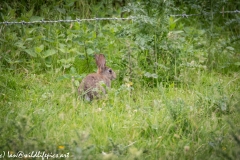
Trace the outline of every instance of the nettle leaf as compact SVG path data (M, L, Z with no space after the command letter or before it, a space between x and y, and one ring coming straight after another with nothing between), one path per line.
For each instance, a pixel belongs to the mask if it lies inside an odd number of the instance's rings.
M66 69L71 67L73 65L71 64L63 64L62 67Z
M50 49L45 51L44 51L42 55L42 58L46 58L53 55L57 53L58 52L54 49Z
M74 53L78 52L78 49L76 48L71 48L69 51L70 53Z
M158 79L158 75L154 73L153 72L152 77L156 79L157 77Z
M94 53L94 51L90 48L87 49L87 54L89 54L90 55Z
M66 10L62 8L58 8L57 6L56 10L61 13L64 14L66 13Z
M225 48L228 50L232 51L236 50L232 47L229 46Z
M226 111L227 108L227 104L225 102L221 102L223 103L220 103L220 106L222 111Z
M39 45L41 46L35 47L35 52L37 53L41 53L43 51L44 47L44 45Z
M73 1L71 2L70 2L64 6L70 7L74 6L74 1Z
M169 28L170 30L174 30L176 26L176 19L175 21L173 17L170 17L169 20Z
M15 43L15 46L19 47L17 48L25 49L27 47L24 46L24 42L20 41L19 41Z
M158 75L154 73L152 74L148 72L147 71L144 75L145 77L150 78L154 78L154 79L158 78Z
M33 49L25 49L24 51L29 55L33 57L37 57L37 56Z
M7 59L8 58L4 59L10 64L15 64L24 62L21 60L17 60Z
M31 41L35 39L32 38L26 38L25 41Z
M147 72L143 75L149 78L151 77L151 73Z
M67 79L71 79L72 77L72 75L66 74L63 75L58 77L57 80L57 81L61 81Z
M184 32L180 30L178 31L172 31L169 33L175 34L179 34Z
M38 16L32 16L30 19L31 23L33 21L38 21L43 20L43 18Z
M74 84L77 88L80 84L81 83L77 80L74 80Z
M235 64L233 65L240 66L240 62L235 62L237 63L233 63Z
M74 74L78 73L77 72L75 67L71 67L70 69L70 73Z
M74 62L75 58L76 57L72 57L67 59L62 59L58 60L58 63L67 64L65 63L70 63Z

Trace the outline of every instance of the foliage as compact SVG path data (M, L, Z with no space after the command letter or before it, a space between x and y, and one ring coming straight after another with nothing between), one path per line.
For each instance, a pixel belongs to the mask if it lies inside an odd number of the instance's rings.
M239 52L239 14L212 14L224 10L239 10L239 3L232 0L226 1L202 1L168 0L132 1L128 0L90 1L81 0L47 1L43 0L33 1L26 1L6 0L0 7L0 21L25 21L70 19L100 17L124 17L133 16L134 20L112 21L86 21L78 23L51 23L12 25L0 25L0 104L1 108L0 125L1 138L0 151L9 151L14 154L21 150L27 153L36 150L64 154L69 153L70 158L75 159L207 159L216 159L220 158L239 159L239 113L238 109L240 93L239 74L240 61ZM113 82L113 86L104 99L88 103L78 98L76 90L79 85L79 81L89 73L97 71L93 56L96 53L105 53L107 60L107 65L115 70L118 78ZM203 15L185 18L168 15L183 13ZM205 13L209 12L211 16Z

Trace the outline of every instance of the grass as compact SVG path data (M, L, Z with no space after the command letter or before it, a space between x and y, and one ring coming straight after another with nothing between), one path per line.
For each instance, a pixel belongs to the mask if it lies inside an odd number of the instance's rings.
M190 85L183 82L179 84L169 83L170 84L159 83L158 87L150 88L136 83L131 85L127 84L117 84L117 81L113 82L113 88L105 98L101 100L96 100L90 103L78 99L76 95L76 88L71 79L67 79L59 80L61 73L50 71L46 73L38 74L25 73L17 74L4 72L1 76L1 96L3 100L1 102L1 150L8 150L14 153L20 150L27 152L34 150L43 150L56 153L68 153L72 157L86 159L176 159L202 159L208 157L212 159L219 159L219 151L230 153L235 146L230 134L232 130L228 122L229 118L236 128L239 126L237 107L239 107L239 95L240 77L238 72L231 75L222 75L218 73L202 71L197 74Z

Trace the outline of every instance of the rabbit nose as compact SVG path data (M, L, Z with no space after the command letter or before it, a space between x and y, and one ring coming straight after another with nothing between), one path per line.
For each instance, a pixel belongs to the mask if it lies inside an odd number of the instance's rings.
M115 72L113 72L112 77L112 79L116 79L116 75Z

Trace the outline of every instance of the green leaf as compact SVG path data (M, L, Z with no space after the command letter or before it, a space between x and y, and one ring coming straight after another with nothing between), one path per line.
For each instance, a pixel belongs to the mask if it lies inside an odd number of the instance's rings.
M74 84L77 88L80 84L78 80L74 80Z
M73 77L71 75L67 74L60 76L57 78L57 81L61 81L67 79L71 79Z
M151 73L147 72L143 75L149 78L151 77Z
M35 52L40 53L43 51L44 47L44 45L39 45L41 46L35 47Z
M170 17L169 20L169 28L170 30L174 30L176 26L176 22L175 22L173 17Z
M31 23L33 21L39 21L43 19L42 17L36 16L32 16L30 19Z
M172 31L169 33L175 34L179 34L184 32L180 30L176 31Z
M151 75L152 77L156 79L157 77L158 79L158 75L154 73L154 74Z
M223 101L220 105L222 111L226 111L227 108L227 104L224 102Z
M90 55L94 53L94 51L90 48L87 49L87 54L89 54Z
M37 56L33 49L25 49L24 51L29 55L33 57L37 57Z
M236 50L232 47L229 46L225 48L228 50L232 51Z
M17 48L25 49L27 47L25 47L23 42L21 41L19 41L15 43L15 46L19 47Z
M70 70L71 75L72 74L76 74L77 72L75 67L71 67Z
M240 66L240 62L235 62L234 65L239 66Z
M46 67L51 68L53 66L50 64L45 64Z
M145 77L152 78L156 78L154 79L158 78L158 75L154 73L152 74L148 72L147 71L144 75Z
M53 55L57 53L58 52L54 49L50 49L45 51L44 51L42 55L42 58L46 58Z
M24 41L32 41L34 39L32 38L28 38Z
M64 14L66 13L66 10L62 8L58 8L57 6L56 10L61 13Z

